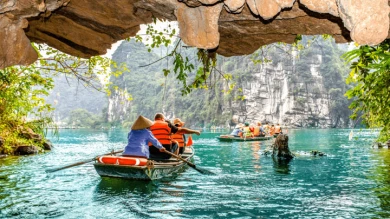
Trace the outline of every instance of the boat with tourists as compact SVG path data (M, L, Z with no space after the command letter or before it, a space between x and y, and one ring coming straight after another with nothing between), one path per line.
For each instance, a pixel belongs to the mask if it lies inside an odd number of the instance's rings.
M263 141L272 139L277 136L273 136L255 137L237 137L230 135L221 135L217 137L218 140L226 142L241 141Z
M182 154L180 159L173 157L167 160L154 160L143 158L128 157L116 156L102 156L97 158L94 164L95 169L101 177L110 177L130 179L141 180L157 180L165 177L169 177L181 172L188 167L187 163L191 161L194 155L194 151L193 147L186 147L184 153Z

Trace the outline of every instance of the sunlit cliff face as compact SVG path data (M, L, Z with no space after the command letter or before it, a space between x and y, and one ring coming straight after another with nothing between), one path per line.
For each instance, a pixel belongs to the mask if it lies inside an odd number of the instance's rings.
M308 35L329 34L335 37L338 42L354 41L362 45L375 45L387 38L389 34L389 4L388 0L237 0L114 0L108 1L76 0L2 0L0 6L0 68L17 64L29 64L37 60L37 54L31 46L30 42L46 43L51 46L69 54L86 58L91 56L105 54L114 42L135 35L141 24L151 23L153 17L171 21L178 20L180 36L185 43L191 46L206 49L214 49L220 54L226 56L249 54L253 52L261 46L275 42L281 42L292 43L297 34Z

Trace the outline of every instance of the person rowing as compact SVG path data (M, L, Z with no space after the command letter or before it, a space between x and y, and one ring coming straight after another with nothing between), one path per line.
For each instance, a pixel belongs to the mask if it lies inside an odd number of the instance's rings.
M128 143L123 152L122 156L134 157L149 158L150 153L148 143L151 142L156 150L163 153L165 149L158 140L157 140L149 129L153 125L152 121L140 115L137 119L132 126L127 138L128 138Z
M282 131L280 124L278 123L275 127L275 135L283 134Z
M241 123L237 125L236 125L232 132L231 131L230 135L236 137L240 137L242 136L243 128L242 130L242 125Z

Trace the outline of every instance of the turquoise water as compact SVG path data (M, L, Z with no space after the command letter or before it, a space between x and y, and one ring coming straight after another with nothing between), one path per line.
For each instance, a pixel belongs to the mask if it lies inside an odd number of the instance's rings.
M353 135L358 138L348 141L349 129L331 130L313 130L289 130L289 146L298 156L289 163L281 163L260 153L273 141L259 142L238 142L234 143L220 142L214 138L221 133L204 133L200 136L194 136L194 146L196 150L195 162L198 166L216 173L216 175L202 175L192 169L188 169L176 177L155 182L140 182L118 179L101 178L90 163L53 173L45 173L45 169L52 168L92 158L96 155L123 148L126 142L126 132L117 130L108 132L81 130L61 130L59 139L53 138L55 147L50 153L21 157L10 157L0 160L0 218L126 218L390 218L390 149L370 149L371 143L376 134L366 130L361 131L355 130ZM305 154L312 150L317 150L327 153L327 157L312 157Z

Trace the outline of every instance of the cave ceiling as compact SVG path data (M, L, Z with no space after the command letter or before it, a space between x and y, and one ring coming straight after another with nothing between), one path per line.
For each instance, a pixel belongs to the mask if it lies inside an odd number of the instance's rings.
M277 42L292 43L298 34L303 35L312 35L327 34L331 35L340 43L353 41L361 45L377 45L389 37L389 0L227 0L115 0L105 1L83 0L0 0L0 69L14 65L27 65L35 61L38 57L30 42L43 43L72 55L87 58L92 56L105 54L112 44L118 41L135 35L140 29L140 25L151 23L154 17L164 20L178 22L180 33L180 38L188 45L200 48L214 50L219 54L225 56L233 56L251 54L261 46Z

